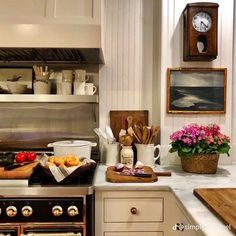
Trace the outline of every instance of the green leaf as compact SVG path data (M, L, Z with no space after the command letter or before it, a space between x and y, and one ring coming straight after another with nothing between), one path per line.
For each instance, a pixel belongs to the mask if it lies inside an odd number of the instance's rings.
M179 151L178 150L178 148L174 147L173 147L168 151L171 153Z

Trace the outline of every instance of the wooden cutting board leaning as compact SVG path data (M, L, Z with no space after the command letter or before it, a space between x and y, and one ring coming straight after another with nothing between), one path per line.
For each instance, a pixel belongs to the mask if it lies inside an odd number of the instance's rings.
M38 161L35 161L31 163L11 170L5 170L4 167L0 167L0 179L26 179L32 174L34 169L39 163Z
M227 225L229 229L236 233L236 188L202 188L200 189L194 189L193 194L199 199L219 218Z
M127 130L128 128L134 124L140 124L143 126L147 126L148 124L148 111L146 110L125 110L127 111L121 110L113 110L111 111L110 112L110 126L117 141L119 140L119 133L121 129ZM133 122L128 124L127 117L129 117L129 116L133 118L131 122Z

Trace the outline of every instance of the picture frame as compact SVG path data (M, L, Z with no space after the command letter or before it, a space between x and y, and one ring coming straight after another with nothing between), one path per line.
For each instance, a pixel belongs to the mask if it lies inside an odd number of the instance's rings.
M224 114L226 111L226 96L227 74L227 68L167 68L167 105L166 107L167 113L174 114Z

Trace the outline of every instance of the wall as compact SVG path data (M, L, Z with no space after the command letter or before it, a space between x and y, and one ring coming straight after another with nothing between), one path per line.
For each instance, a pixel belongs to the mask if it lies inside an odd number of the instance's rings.
M177 163L179 159L168 154L169 144L169 135L187 123L195 122L206 124L215 122L221 125L222 131L232 137L232 120L233 115L232 110L232 62L233 18L233 0L224 1L220 0L216 1L219 5L218 54L217 59L211 62L183 62L182 58L183 42L183 25L182 12L187 3L197 1L177 0L104 0L105 6L102 19L103 41L106 63L100 70L100 86L102 93L100 96L100 127L102 128L109 123L109 111L121 109L148 109L150 113L149 124L161 124L161 142L162 150L161 161L163 164L172 163ZM169 67L227 67L228 71L227 86L227 101L226 114L220 115L172 115L166 114L166 69ZM229 158L227 157L221 158L221 162L227 163L231 163L233 155Z
M236 119L233 119L233 117L236 117L236 102L233 102L232 105L232 153L234 154L233 158L233 162L236 163ZM236 73L236 37L235 39L236 33L236 4L234 4L234 40L233 44L234 48L233 52L233 76L232 76L233 78L235 77ZM234 78L233 80L232 92L233 91L236 91L236 83ZM234 92L232 94L232 101L235 101L236 99L236 93Z
M183 20L181 14L187 3L197 1L189 1L185 0L181 1L175 0L163 0L162 11L162 43L161 50L162 48L161 57L161 105L161 129L165 131L161 133L162 155L162 163L175 163L179 161L179 158L168 154L169 145L169 135L181 127L185 124L195 122L204 124L213 123L217 123L221 125L222 131L230 136L232 136L232 81L232 56L233 24L233 0L230 0L226 2L222 0L214 1L211 1L219 3L218 38L218 55L217 59L210 62L183 62L182 58L183 44ZM227 97L226 114L218 115L175 115L166 113L166 67L227 67ZM219 160L223 163L230 163L233 155L229 158L225 156Z
M100 74L100 86L102 93L100 96L100 126L103 130L105 125L109 123L109 110L140 110L142 109L149 110L149 124L153 121L159 125L159 113L152 114L153 106L158 107L158 99L153 99L153 91L158 91L158 84L157 74L159 70L157 65L158 51L153 50L154 39L159 39L158 31L160 30L157 25L153 32L153 0L104 0L104 10L102 14L102 42L105 58L105 65L101 67ZM161 1L155 1L157 6ZM160 18L160 13L156 15ZM153 79L155 76L155 82Z

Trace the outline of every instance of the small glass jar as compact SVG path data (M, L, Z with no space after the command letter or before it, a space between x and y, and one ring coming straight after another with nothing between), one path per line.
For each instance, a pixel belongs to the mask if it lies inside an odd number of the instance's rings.
M122 148L120 154L121 163L125 166L129 168L132 168L133 167L134 157L134 153L132 147L133 146L122 146Z

